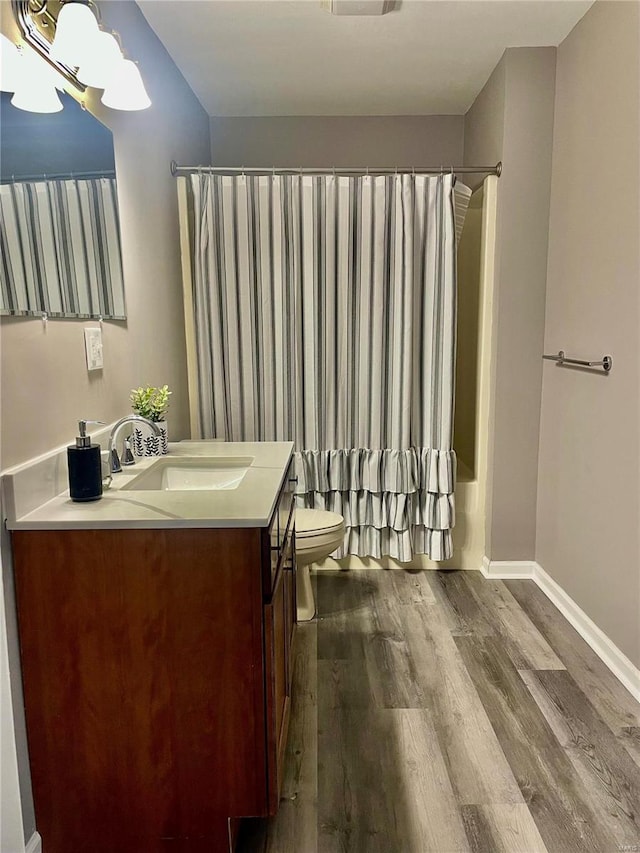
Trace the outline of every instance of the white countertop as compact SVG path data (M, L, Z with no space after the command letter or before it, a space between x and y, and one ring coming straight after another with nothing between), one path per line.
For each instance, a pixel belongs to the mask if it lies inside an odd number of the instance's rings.
M157 461L158 457L145 458L113 475L113 482L100 499L92 502L75 502L70 499L68 491L49 500L30 512L7 520L7 527L14 530L61 529L265 527L270 520L293 450L293 442L238 442L199 441L169 443L169 457L253 457L253 462L236 489L196 491L122 490L124 486ZM11 489L10 475L6 478Z

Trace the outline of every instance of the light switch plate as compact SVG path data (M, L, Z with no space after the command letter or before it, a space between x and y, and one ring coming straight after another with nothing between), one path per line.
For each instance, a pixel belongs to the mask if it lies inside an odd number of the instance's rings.
M88 371L103 369L103 354L102 331L100 327L90 327L84 329L85 347L87 366Z

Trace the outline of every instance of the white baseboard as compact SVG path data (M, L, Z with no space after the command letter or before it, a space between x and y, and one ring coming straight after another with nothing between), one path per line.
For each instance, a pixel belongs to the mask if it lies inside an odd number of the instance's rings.
M25 853L42 853L42 842L41 837L38 832L34 832L25 848Z
M534 577L535 582L606 665L636 700L640 702L640 670L633 663L553 579L537 562Z
M555 606L636 700L640 702L640 670L633 663L536 561L491 561L485 556L482 563L481 571L484 577L491 579L532 579Z
M532 561L491 561L484 555L480 571L484 577L492 579L534 579L536 563Z

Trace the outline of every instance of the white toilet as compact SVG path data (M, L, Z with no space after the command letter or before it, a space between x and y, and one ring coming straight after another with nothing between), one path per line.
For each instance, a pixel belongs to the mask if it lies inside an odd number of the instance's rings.
M313 619L316 610L310 576L309 564L323 560L339 547L344 537L344 520L342 516L333 512L315 509L304 509L296 509L295 520L296 554L297 572L296 576L297 596L297 621L308 621Z

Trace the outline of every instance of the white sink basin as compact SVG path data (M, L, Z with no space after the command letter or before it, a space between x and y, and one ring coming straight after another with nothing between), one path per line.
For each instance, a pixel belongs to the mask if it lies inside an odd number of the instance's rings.
M122 486L122 490L156 491L160 490L177 491L192 491L229 490L236 489L242 481L248 469L254 461L254 457L221 457L217 458L187 457L163 457L137 476L129 483Z

